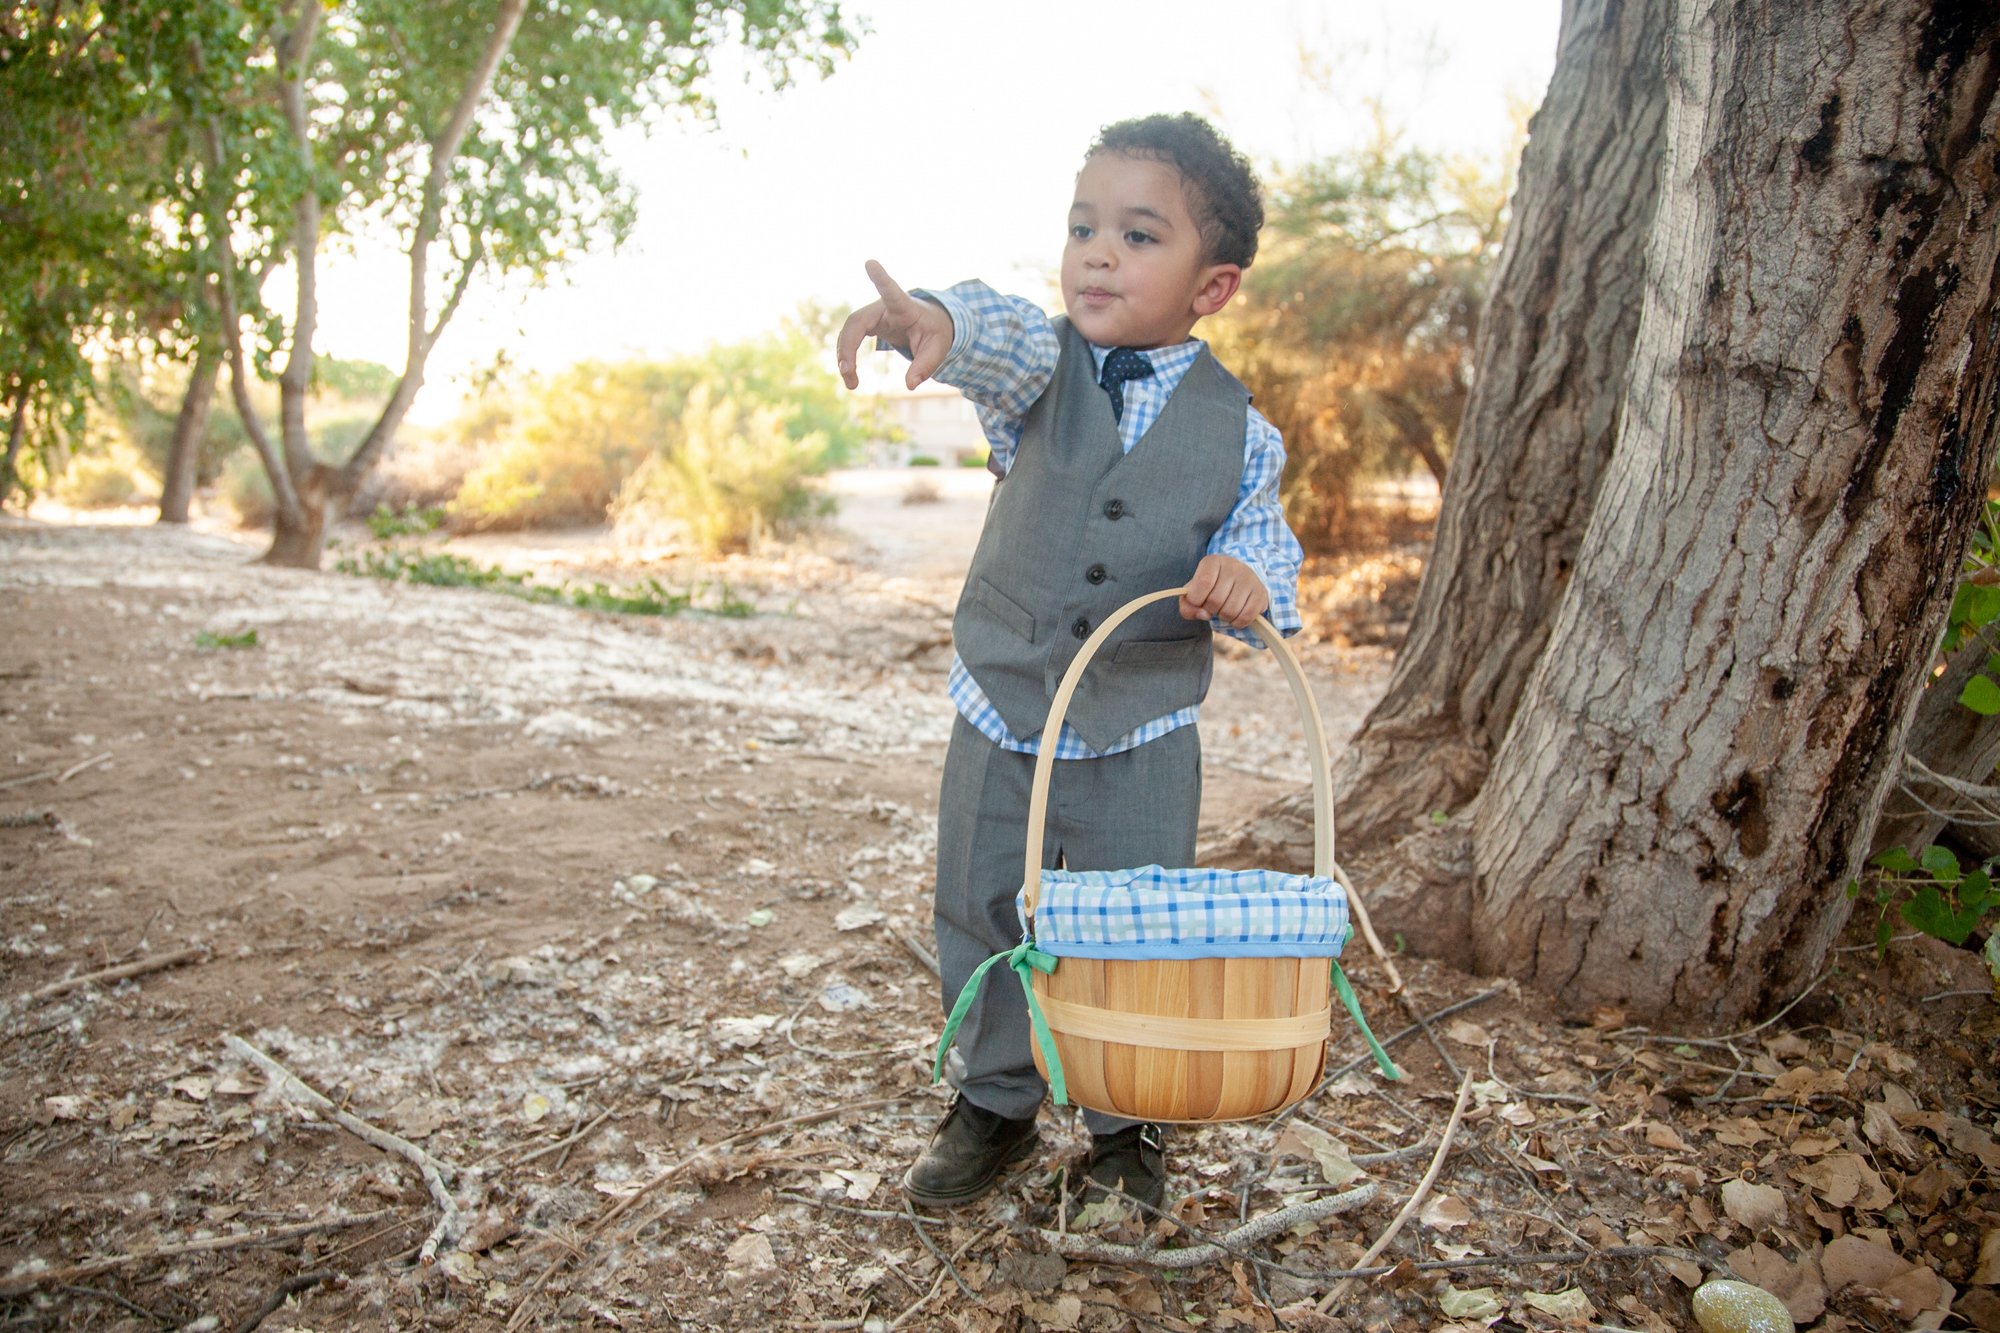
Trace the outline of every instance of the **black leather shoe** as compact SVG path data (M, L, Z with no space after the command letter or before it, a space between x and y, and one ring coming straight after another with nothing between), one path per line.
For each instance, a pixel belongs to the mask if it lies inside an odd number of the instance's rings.
M1093 1136L1085 1167L1084 1188L1073 1197L1070 1213L1072 1222L1085 1206L1109 1200L1123 1202L1126 1195L1153 1210L1160 1209L1165 1203L1166 1177L1164 1150L1165 1128L1155 1123L1140 1123L1109 1135Z
M923 1154L905 1173L901 1187L912 1200L929 1206L952 1207L971 1202L986 1194L1010 1165L1028 1156L1040 1142L1035 1119L1013 1120L985 1110L959 1096L954 1099Z

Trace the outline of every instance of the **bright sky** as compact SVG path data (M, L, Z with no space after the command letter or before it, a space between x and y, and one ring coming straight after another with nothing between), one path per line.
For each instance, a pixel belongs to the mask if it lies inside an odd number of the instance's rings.
M1508 100L1538 102L1553 64L1561 0L1148 0L1142 7L1091 0L1010 0L1006 5L918 0L850 0L874 29L833 76L775 95L734 85L715 88L721 123L714 132L672 121L620 142L617 152L641 192L637 230L621 251L587 254L549 289L474 290L435 350L416 418L449 416L468 373L504 355L516 366L550 370L578 359L675 354L760 333L810 299L844 308L873 297L861 263L876 257L905 285L940 285L974 276L1025 295L1046 295L1081 152L1104 123L1157 111L1193 110L1209 116L1266 174L1357 143L1368 131L1372 98L1417 146L1497 158L1511 131ZM404 268L396 254L325 260L319 351L401 365Z

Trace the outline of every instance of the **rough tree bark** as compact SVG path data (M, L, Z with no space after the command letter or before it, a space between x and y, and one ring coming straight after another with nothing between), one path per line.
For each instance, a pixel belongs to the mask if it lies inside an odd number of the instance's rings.
M1654 204L1666 104L1661 68L1673 0L1567 0L1556 67L1524 152L1509 228L1475 345L1476 378L1462 421L1412 625L1386 692L1335 769L1337 822L1344 846L1369 848L1437 810L1455 810L1477 793L1543 643L1582 538L1613 439L1642 299L1643 250ZM1310 866L1312 844L1310 791L1284 796L1233 833L1223 856L1246 863Z
M158 522L184 524L189 520L192 497L198 481L199 455L218 382L221 359L204 347L197 356L176 422L164 474Z
M1647 295L1617 445L1557 621L1474 810L1472 935L1481 968L1529 980L1574 1008L1621 1005L1641 1014L1731 1022L1801 988L1818 968L1847 911L1843 885L1860 868L1925 678L2000 432L2000 189L1993 150L2000 35L1982 5L1892 0L1837 6L1683 0L1670 47L1668 148L1647 268Z

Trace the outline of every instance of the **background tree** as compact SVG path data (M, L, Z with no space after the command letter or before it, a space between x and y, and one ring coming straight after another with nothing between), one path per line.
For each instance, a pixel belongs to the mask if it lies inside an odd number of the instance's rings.
M517 273L537 280L596 238L622 239L634 216L630 190L610 165L604 143L612 129L673 110L707 111L701 88L713 51L726 43L745 46L780 87L802 66L824 72L852 43L833 0L751 0L690 8L670 0L624 0L585 7L503 0L490 9L414 4L406 0L356 0L330 9L302 0L273 37L274 90L296 172L265 177L212 121L210 168L229 196L212 209L217 237L232 237L242 215L275 216L284 201L290 214L285 246L297 283L283 331L266 330L258 352L242 348L234 300L245 270L220 286L234 382L245 385L252 357L282 353L280 430L273 441L244 393L232 393L269 473L277 516L269 561L316 568L328 520L338 515L394 437L421 385L429 355L477 274ZM306 421L321 244L329 231L393 233L409 263L407 353L398 380L369 436L345 460L320 460L310 448Z
M38 477L50 471L41 455L77 434L96 387L94 354L121 344L179 345L181 319L197 280L181 220L157 206L171 194L184 152L176 101L188 92L180 75L189 36L215 18L210 4L157 7L143 15L137 6L14 4L0 11L0 409L7 423L6 454L0 466L0 503L31 459Z
M1272 191L1269 226L1257 263L1246 273L1243 299L1232 305L1208 335L1256 393L1258 408L1283 433L1290 458L1284 487L1288 516L1310 552L1353 548L1364 508L1355 505L1356 491L1368 478L1399 477L1420 466L1442 483L1471 378L1473 334L1502 229L1509 178L1401 145L1381 127L1362 150L1326 158L1279 182Z
M1595 499L1552 496L1550 509L1590 513L1573 566L1525 568L1561 593L1529 633L1544 635L1486 770L1458 826L1469 839L1466 881L1432 888L1422 911L1483 970L1528 978L1578 1007L1607 1003L1726 1021L1794 991L1818 966L1846 911L1842 886L1859 870L1955 585L2000 428L1996 325L1995 110L1995 28L1970 7L1883 0L1835 12L1686 1L1666 7L1665 148L1630 367L1609 405L1585 403L1583 416L1618 423ZM1504 569L1515 531L1505 517L1441 548L1425 582L1470 589ZM1485 438L1469 415L1451 488L1477 480ZM1583 4L1568 12L1556 86L1596 47L1576 39ZM1619 321L1594 302L1547 322L1544 337ZM1428 746L1410 743L1378 773L1432 764ZM1509 260L1494 305L1532 275ZM1536 245L1524 205L1516 233L1524 254Z

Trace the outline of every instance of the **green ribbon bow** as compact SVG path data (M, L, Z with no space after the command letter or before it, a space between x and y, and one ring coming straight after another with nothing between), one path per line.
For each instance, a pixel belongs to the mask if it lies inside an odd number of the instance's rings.
M1061 1107L1068 1104L1063 1070L1053 1037L1034 993L1031 978L1033 972L1053 973L1060 960L1035 948L1032 939L1027 939L1011 950L996 954L981 963L965 984L948 1017L939 1042L933 1068L933 1083L941 1079L945 1058L959 1027L977 997L986 973L997 963L1004 961L1019 977L1025 994L1034 1038L1045 1057L1054 1104Z
M1391 1080L1399 1080L1403 1077L1371 1030L1362 1014L1357 997L1336 958L1330 960L1332 985L1360 1031L1384 1076Z

